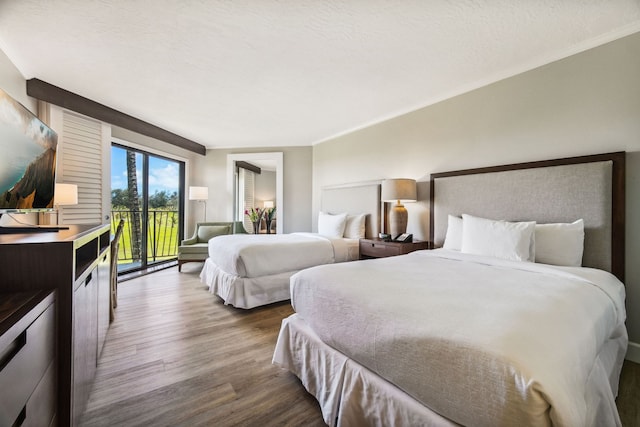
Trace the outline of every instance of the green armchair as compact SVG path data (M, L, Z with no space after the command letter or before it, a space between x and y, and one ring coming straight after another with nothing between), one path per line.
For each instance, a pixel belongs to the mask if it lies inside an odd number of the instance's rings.
M246 233L242 222L239 221L235 222L197 222L193 237L183 240L178 248L178 270L181 271L182 264L189 262L203 262L208 256L208 241L212 238L221 235Z

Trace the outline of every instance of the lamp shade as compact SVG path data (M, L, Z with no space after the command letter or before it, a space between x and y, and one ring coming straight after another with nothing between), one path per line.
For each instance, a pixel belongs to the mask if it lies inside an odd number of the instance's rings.
M190 186L189 189L189 200L208 200L208 187Z
M274 206L274 201L272 200L271 200L264 201L263 206L263 207L267 209L275 207Z
M60 206L63 205L74 205L78 204L78 189L77 185L73 184L60 183L56 183L54 193L54 205Z
M416 181L412 179L387 179L382 182L381 197L382 201L389 202L397 201L404 202L415 202L417 199L417 194Z

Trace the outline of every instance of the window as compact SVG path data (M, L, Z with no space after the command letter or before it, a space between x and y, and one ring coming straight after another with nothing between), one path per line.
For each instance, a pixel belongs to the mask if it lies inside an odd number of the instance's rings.
M115 227L121 218L125 219L118 260L118 272L145 269L150 266L175 260L177 256L177 248L184 235L183 225L184 207L184 163L182 162L113 143L111 153L111 181L112 227Z

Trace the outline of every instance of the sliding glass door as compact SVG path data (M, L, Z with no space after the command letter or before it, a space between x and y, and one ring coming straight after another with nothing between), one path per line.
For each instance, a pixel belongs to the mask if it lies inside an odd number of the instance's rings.
M113 143L111 157L111 171L112 226L114 230L121 218L125 221L118 259L118 272L139 270L162 263L173 261L177 258L177 247L183 237L184 191L184 163L171 159L122 146Z

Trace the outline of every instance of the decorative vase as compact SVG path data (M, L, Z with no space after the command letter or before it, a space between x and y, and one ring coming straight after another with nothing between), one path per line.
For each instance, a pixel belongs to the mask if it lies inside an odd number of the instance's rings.
M260 221L255 221L254 223L253 221L253 226L254 234L259 234L260 225Z
M271 234L271 220L268 220L267 218L266 223L266 232L267 234Z

